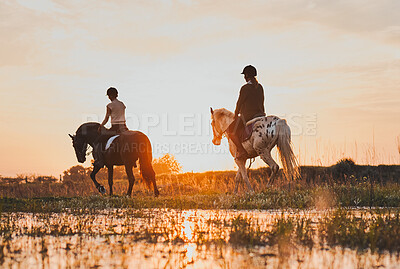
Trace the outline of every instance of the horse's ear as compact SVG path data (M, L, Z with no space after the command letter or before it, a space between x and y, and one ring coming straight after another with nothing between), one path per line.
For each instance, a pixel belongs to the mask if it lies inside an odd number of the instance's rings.
M211 106L210 109L211 114L213 114L214 111L213 110Z
M74 139L74 136L70 134L68 134L71 139Z

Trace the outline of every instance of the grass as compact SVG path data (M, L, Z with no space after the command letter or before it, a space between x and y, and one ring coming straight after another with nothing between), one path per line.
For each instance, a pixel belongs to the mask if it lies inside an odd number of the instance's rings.
M62 212L66 210L92 210L112 208L166 208L189 209L273 209L292 208L301 209L316 208L320 209L334 207L396 207L400 206L400 166L359 166L347 158L330 167L301 167L302 178L296 181L289 182L280 176L272 187L267 184L271 172L269 168L262 168L249 171L250 180L257 193L248 195L242 183L239 195L233 193L235 171L208 172L202 173L162 174L157 176L157 181L160 191L160 197L154 198L151 191L147 190L141 181L139 176L134 188L132 198L121 196L100 196L87 174L91 170L76 166L70 169L64 181L55 183L36 181L25 183L0 183L0 211L49 212ZM120 172L115 180L114 187L114 193L123 194L127 188L127 181ZM108 187L105 171L101 171L99 180L104 186Z
M385 214L379 213L368 218L362 215L361 216L357 216L345 210L337 210L331 215L326 217L321 221L319 229L322 241L331 246L339 245L339 246L362 250L370 248L372 251L379 250L387 250L399 252L400 250L400 215L398 211L394 214Z
M238 246L236 245L245 246L264 245L266 244L265 237L265 233L261 231L260 227L259 227L258 223L252 223L251 218L243 217L240 213L238 216L232 219L230 226L229 240L228 242L233 245Z
M297 209L307 209L314 208L321 209L335 207L398 207L400 203L400 185L394 183L383 185L378 185L371 187L369 183L360 183L355 185L341 184L323 185L311 187L294 184L289 188L277 188L267 189L259 193L249 194L244 193L237 195L230 193L206 192L195 194L181 194L173 195L163 194L156 198L149 194L136 194L132 198L125 196L105 196L97 195L78 197L49 197L27 198L14 198L6 197L0 198L0 211L11 212L63 212L72 210L85 211L101 210L112 208L164 208L187 209L282 209L290 208Z
M360 187L362 185L366 188L373 189L377 186L400 184L400 166L391 165L367 166L356 165L350 160L345 159L330 167L321 167L305 166L301 167L302 178L293 182L287 182L281 174L276 180L274 186L269 186L268 182L271 172L269 168L254 169L249 171L250 182L257 193L273 189L282 190L290 190L299 186L306 188L318 186L330 186L339 185ZM99 193L88 175L92 169L75 166L68 170L61 182L53 182L33 179L18 181L0 179L0 197L27 198L56 196L61 197L93 196ZM170 196L205 194L219 194L232 193L234 186L235 171L218 171L214 172L173 174L159 174L156 179L162 195L172 195ZM128 185L125 173L119 172L115 174L113 190L117 194L122 194L126 192ZM140 176L136 174L136 181L133 192L136 197L150 193L142 183ZM108 189L107 177L104 168L99 174L98 181ZM239 190L242 194L247 190L242 183Z

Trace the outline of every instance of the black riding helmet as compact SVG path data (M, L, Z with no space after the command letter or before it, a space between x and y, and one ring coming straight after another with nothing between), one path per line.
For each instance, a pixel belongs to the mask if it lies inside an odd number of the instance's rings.
M249 66L246 66L243 70L241 74L245 74L251 76L255 76L253 77L257 76L257 71L255 67L251 65L247 65Z
M116 88L112 87L110 87L107 91L107 96L114 95L114 96L118 96L118 92Z

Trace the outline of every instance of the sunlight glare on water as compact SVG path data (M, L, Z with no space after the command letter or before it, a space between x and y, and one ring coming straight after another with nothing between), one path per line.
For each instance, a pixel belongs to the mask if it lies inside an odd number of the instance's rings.
M187 211L182 214L182 215L184 219L183 224L182 234L184 238L185 238L189 241L191 241L193 237L193 233L192 228L194 227L194 223L188 219L191 217L192 217L193 213L192 211Z

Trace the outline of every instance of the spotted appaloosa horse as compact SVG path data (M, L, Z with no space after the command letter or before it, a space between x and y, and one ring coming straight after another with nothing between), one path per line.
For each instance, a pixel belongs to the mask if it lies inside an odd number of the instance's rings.
M283 171L288 179L299 177L298 164L291 146L291 131L285 120L275 116L267 116L253 119L246 124L254 123L253 130L250 138L242 143L250 158L254 158L258 156L272 169L272 173L269 182L272 183L279 168L278 164L274 161L271 155L272 148L277 145L283 167ZM226 133L227 128L234 121L234 113L223 108L213 110L211 107L213 138L212 142L216 145L220 145L223 136L226 135L228 139L230 152L234 158L236 155L236 146ZM243 178L249 190L253 190L248 178L245 164L247 160L237 160L235 157L235 161L239 168L235 180L235 192L237 194L240 177Z

